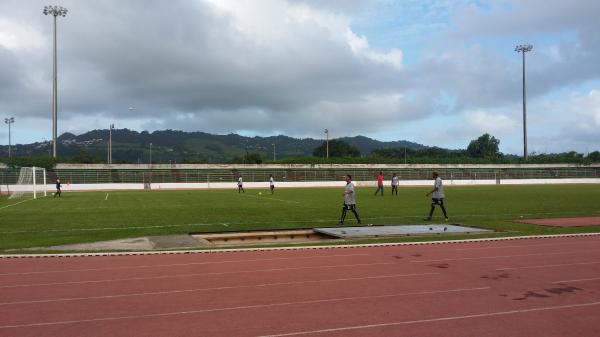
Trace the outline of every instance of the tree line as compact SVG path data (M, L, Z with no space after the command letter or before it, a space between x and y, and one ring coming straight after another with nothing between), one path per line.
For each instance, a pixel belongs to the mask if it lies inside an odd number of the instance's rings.
M600 163L600 151L594 151L586 155L573 151L561 153L545 154L530 153L526 162L521 156L504 154L499 151L500 140L487 133L470 142L466 149L453 150L436 147L413 148L409 147L380 149L376 149L366 155L361 154L359 149L340 139L333 139L328 142L324 141L313 150L312 156L300 156L292 158L285 158L275 161L268 159L268 154L258 151L247 151L242 155L235 155L229 160L224 162L232 164L262 164L266 163L289 164L325 164L329 163L348 164L354 163L361 164L493 164L528 163L536 164L549 163L566 163L583 164ZM10 167L33 166L44 167L48 169L54 167L57 162L54 158L47 156L43 157L26 157L0 158L0 162L4 162ZM106 162L107 161L82 149L78 154L66 162L93 164ZM184 158L181 163L207 163L206 159L200 158L190 159ZM164 163L159 160L154 163Z

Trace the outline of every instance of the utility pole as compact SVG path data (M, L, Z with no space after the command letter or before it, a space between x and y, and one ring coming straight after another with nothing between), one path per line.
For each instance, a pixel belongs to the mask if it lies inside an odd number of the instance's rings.
M114 128L114 124L111 124L109 130L109 138L108 155L108 164L112 164L112 131Z
M326 135L326 158L329 158L329 131L330 130L326 129L324 131Z

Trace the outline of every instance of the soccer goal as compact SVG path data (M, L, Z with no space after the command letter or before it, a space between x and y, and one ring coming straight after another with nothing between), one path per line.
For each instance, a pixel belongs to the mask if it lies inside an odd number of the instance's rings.
M21 167L18 178L15 184L8 186L9 199L24 197L36 199L41 192L45 196L47 195L46 178L46 171L44 168L34 167Z

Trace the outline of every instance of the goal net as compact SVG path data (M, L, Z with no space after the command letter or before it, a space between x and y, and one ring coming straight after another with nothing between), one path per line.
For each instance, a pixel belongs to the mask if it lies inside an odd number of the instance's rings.
M9 199L18 198L37 198L42 192L45 197L47 193L46 182L46 171L44 168L34 167L21 167L17 179L14 185L9 185L8 188Z

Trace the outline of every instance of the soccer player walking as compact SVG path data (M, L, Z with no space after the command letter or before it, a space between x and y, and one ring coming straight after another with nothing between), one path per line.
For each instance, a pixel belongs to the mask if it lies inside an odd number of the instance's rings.
M448 222L448 218L444 203L444 197L445 199L444 190L442 179L439 176L438 172L433 171L432 176L435 181L433 190L426 194L426 196L432 195L430 211L428 217L423 220L429 221L431 220L436 204L439 205L444 215L444 221Z
M352 178L350 174L345 177L346 184L344 192L342 195L344 198L343 208L339 224L343 225L348 210L352 211L356 218L358 224L362 224L358 214L356 210L356 201L355 196L354 185L352 182Z
M392 195L398 195L398 192L399 178L394 172L393 175L391 182L391 184L392 192L391 190Z
M270 184L270 188L271 194L274 194L275 185L274 184L274 178L272 174L271 173L269 180Z
M57 178L56 181L56 191L54 195L54 198L59 197L61 197L61 183L59 178Z
M378 187L375 193L376 196L379 191L381 194L382 197L383 195L383 188L384 190L383 181L383 176L381 171L380 170L377 180Z
M238 179L238 184L237 182L238 189L238 193L245 193L244 189L243 188L243 179L241 175L240 175Z

